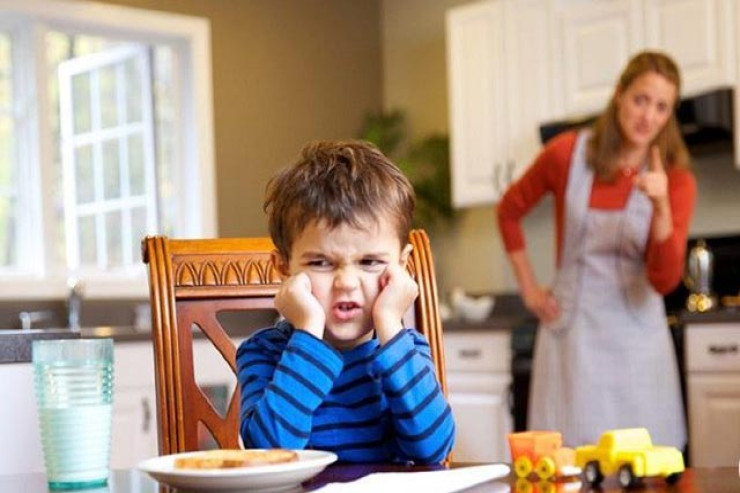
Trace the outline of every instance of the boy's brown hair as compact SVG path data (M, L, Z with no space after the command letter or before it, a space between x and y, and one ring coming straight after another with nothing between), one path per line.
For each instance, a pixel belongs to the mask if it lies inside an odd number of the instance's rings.
M384 214L395 222L396 230L402 247L407 244L414 211L415 201L413 187L405 176L376 146L364 141L316 141L305 146L296 162L291 166L282 170L268 182L263 208L268 215L269 231L280 255L289 260L292 243L311 221L324 221L332 228L345 224L360 228L366 227L368 220L377 222Z

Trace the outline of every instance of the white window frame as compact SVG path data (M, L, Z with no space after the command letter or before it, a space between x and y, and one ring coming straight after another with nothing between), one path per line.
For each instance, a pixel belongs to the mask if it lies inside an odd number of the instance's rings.
M14 36L26 36L30 46L39 46L47 29L121 38L148 44L167 44L173 49L177 59L176 68L182 87L178 87L182 113L178 120L182 122L180 150L183 165L177 174L182 178L177 190L181 198L176 227L178 237L218 237L216 211L210 32L209 20L202 18L78 0L0 0L0 12L5 18L16 17L18 21L33 20L36 27L31 32L15 31ZM41 49L33 49L33 53L23 54L34 58L31 71L15 75L26 81L38 97L31 98L30 108L21 109L30 118L25 141L38 143L35 149L24 149L29 166L22 166L23 180L32 190L26 189L23 195L33 202L19 212L32 224L31 235L44 240L27 243L33 247L18 254L31 256L33 269L0 278L0 299L43 299L66 297L70 272L55 259L53 250L56 240L48 223L54 219L52 199L42 190L51 190L54 178L51 132L48 121L48 77ZM85 285L85 296L91 298L146 298L149 289L143 266L137 273L102 273L79 278Z
M98 221L96 237L97 247L97 265L107 265L107 248L103 242L105 227L101 213L113 205L113 209L121 213L122 228L121 251L124 270L131 265L140 267L140 257L126 248L131 242L131 223L123 209L130 209L134 202L139 206L144 206L147 213L147 231L156 231L156 208L157 200L155 158L153 129L155 125L152 104L152 87L147 81L139 81L141 90L141 120L135 123L117 121L113 128L92 128L80 134L74 131L74 111L72 85L72 76L82 73L99 75L100 66L109 67L124 60L134 60L142 65L139 75L142 80L150 77L152 68L147 46L131 44L76 58L62 63L59 67L60 110L62 157L64 184L66 231L79 232L79 212L85 208ZM76 144L85 141L93 143L101 139L102 135L119 137L131 134L133 130L142 137L144 150L144 197L133 199L127 195L118 197L114 200L107 198L103 207L97 202L81 205L77 203L76 190L77 184L74 178ZM67 235L67 266L80 269L79 235ZM117 85L118 111L125 107L125 95L121 87ZM127 142L119 150L119 166L127 161L120 154L129 150ZM128 176L122 174L118 184L128 189ZM102 183L96 183L95 189L102 192ZM93 122L98 111L92 111ZM93 108L100 101L94 98ZM98 267L86 267L94 272Z

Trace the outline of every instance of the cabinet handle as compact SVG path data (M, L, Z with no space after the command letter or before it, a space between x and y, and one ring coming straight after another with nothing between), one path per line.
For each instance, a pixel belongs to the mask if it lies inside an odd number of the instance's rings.
M516 167L516 163L514 159L508 161L507 166L507 184L511 184L513 182L514 178L514 174Z
M150 423L151 419L151 412L149 402L147 398L143 398L142 401L142 432L147 433L149 432Z
M480 358L481 354L481 353L480 349L462 349L458 351L458 353L461 358L466 359Z
M708 348L708 352L714 355L718 355L730 353L738 353L738 344L730 344L728 345L710 345Z

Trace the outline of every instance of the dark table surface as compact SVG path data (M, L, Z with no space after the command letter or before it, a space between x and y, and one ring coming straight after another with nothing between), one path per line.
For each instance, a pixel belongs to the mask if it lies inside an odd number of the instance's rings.
M669 486L661 479L657 478L646 479L636 491L643 492L661 491L703 493L721 493L740 492L740 478L736 467L706 468L688 469L677 485ZM607 493L624 491L612 477L607 478L600 488L590 488L576 481L562 482L533 482L518 480L510 476L468 488L466 492L556 493L578 491ZM367 464L363 465L332 465L313 479L303 485L303 491L311 491L329 483L350 481L375 472L410 472L440 469L440 467L421 467L380 464ZM144 472L133 470L112 471L108 486L78 491L82 493L174 493L178 491L164 486L160 486ZM0 476L0 492L44 493L48 491L44 475L38 473L34 474ZM455 464L451 467L460 467L474 464Z

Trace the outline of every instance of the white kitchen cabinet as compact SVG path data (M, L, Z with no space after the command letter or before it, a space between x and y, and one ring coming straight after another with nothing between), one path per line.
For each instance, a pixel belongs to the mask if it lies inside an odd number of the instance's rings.
M620 72L633 53L640 50L643 45L643 34L641 0L597 0L589 2L570 2L563 5L556 14L556 25L553 43L559 51L554 59L560 61L555 65L556 79L563 81L559 86L563 91L558 101L565 102L558 115L563 118L586 115L601 111L612 94Z
M135 467L139 461L157 454L157 441L154 410L153 354L150 342L115 342L114 347L114 385L113 406L111 467L115 469ZM0 474L43 472L44 468L39 429L38 416L34 394L33 367L31 363L0 365L0 378L4 383L8 395L12 395L12 405L0 406L0 434L3 438L0 448Z
M682 77L682 96L690 96L711 90L736 84L736 55L740 41L736 36L735 7L734 0L553 0L555 23L553 44L555 48L555 77L557 101L564 101L563 107L556 108L565 118L598 112L606 105L621 71L631 56L645 48L667 52L679 65Z
M510 457L506 435L512 431L512 421L509 406L509 391L511 382L510 367L510 335L509 331L482 330L478 332L447 332L444 336L448 397L456 425L456 438L453 454L454 460L460 462L476 462L509 461Z
M4 401L0 407L0 461L0 476L12 474L40 472L44 471L43 455L42 451L37 408L34 392L34 372L32 363L24 363L0 364L0 380L2 384Z
M474 3L450 9L446 17L452 179L452 202L458 207L493 203L510 182L523 170L539 149L537 124L549 116L551 98L548 7L546 0L520 0L516 2L496 1Z
M451 155L452 201L455 208L494 203L513 179L520 175L541 148L538 127L547 121L580 118L600 112L609 101L621 71L632 56L643 49L656 49L668 52L679 65L683 80L682 96L694 95L721 87L735 86L736 107L740 104L740 29L740 9L734 0L488 0L452 7L446 15L448 94ZM736 147L740 148L740 111L736 113ZM736 164L740 168L740 153L736 153Z
M153 350L151 341L116 342L114 346L114 396L112 430L111 469L121 469L134 467L142 460L157 455L156 400L154 381Z
M690 460L693 467L715 467L730 466L735 467L740 456L740 323L732 324L690 324L686 326L685 339Z
M150 342L117 342L114 346L114 393L113 400L111 468L134 468L139 461L157 454L157 437L156 432L152 350ZM44 468L39 429L38 416L34 394L33 367L31 363L0 365L0 378L4 382L8 395L12 395L12 405L0 406L0 434L3 438L0 448L0 474L43 472Z
M737 41L735 37L736 26L733 22L733 0L645 0L645 43L646 47L667 52L676 60L681 69L684 96L697 94L712 89L734 85L735 75L735 63L734 54Z
M117 469L135 467L141 460L158 455L156 393L154 379L153 345L149 340L139 342L120 342L115 344L115 385L112 438L115 445L112 450L111 467ZM236 378L228 365L207 339L196 339L193 343L193 360L197 382L212 399L224 398L228 402L236 386ZM238 345L241 340L233 339L234 344Z

